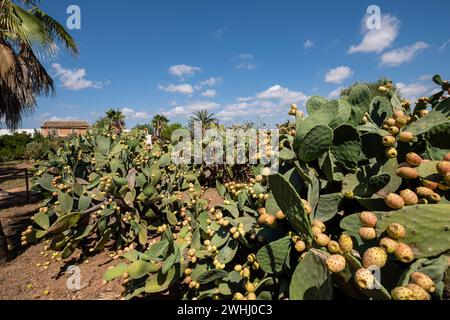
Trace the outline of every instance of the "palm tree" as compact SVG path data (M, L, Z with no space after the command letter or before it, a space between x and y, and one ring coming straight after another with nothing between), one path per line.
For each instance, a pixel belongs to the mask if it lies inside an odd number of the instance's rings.
M121 133L125 126L125 117L121 110L119 109L109 109L106 113L106 118L109 128L109 130L112 130L117 134Z
M192 130L194 127L195 122L197 122L201 124L203 129L207 129L211 127L214 123L216 125L219 121L215 118L213 113L209 113L207 110L201 110L196 112L195 113L194 111L193 116L190 117L189 126Z
M73 39L60 24L35 6L35 0L20 0L25 6L25 9L16 4L11 0L0 0L0 125L3 121L7 127L15 130L20 123L24 113L33 111L36 105L36 97L40 95L48 95L55 92L53 81L37 57L37 55L55 57L58 52L58 43L62 44L71 54L78 54L78 49Z
M154 133L157 138L159 138L161 137L161 133L165 126L169 123L169 119L166 116L162 115L155 115L152 120L152 122L151 122L154 129Z
M1 222L0 220L0 265L6 262L8 255L8 250L6 238L5 234L4 234Z

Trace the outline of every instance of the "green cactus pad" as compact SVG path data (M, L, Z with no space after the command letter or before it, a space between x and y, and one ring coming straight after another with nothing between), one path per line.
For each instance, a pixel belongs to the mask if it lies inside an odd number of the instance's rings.
M433 111L418 120L411 125L407 130L411 132L417 136L426 133L433 128L439 125L449 123L450 109L450 99L446 99L441 102L435 107Z
M112 268L107 270L103 276L103 279L106 281L110 281L120 277L127 271L128 267L129 266L125 263L121 263L116 266Z
M145 286L145 293L157 293L165 291L176 281L181 277L184 271L185 267L179 264L175 264L165 275L161 270L157 273L150 275L147 279Z
M370 99L371 95L370 90L367 86L363 85L357 85L351 92L348 98L348 101L352 108L351 115L349 123L355 125L359 125L364 115L370 111L370 103L371 103Z
M353 126L347 125L343 125L334 130L334 139L333 144L331 148L333 154L336 158L339 164L348 170L352 170L357 168L362 146L360 137L358 132Z
M334 120L328 125L332 128L336 128L346 123L350 118L352 109L350 104L345 100L341 99L337 101L338 105L338 108Z
M290 300L331 300L333 296L333 287L330 274L325 264L325 254L312 249L298 265L292 277L289 290Z
M306 104L306 108L308 112L309 115L312 115L316 113L316 112L320 112L321 109L325 108L328 102L325 98L318 96L314 96L309 99Z
M333 194L327 194L320 196L316 212L314 218L319 220L323 222L326 222L334 218L338 213L340 209L340 206L343 200L343 195L340 193L335 193Z
M138 279L142 278L148 274L148 273L152 273L157 272L159 268L157 264L141 260L137 260L130 264L127 269L128 274L131 279Z
M322 155L329 150L332 144L333 140L333 132L331 128L324 125L320 125L315 127L299 142L298 147L298 155L301 160L306 162L310 162L318 159Z
M267 245L258 251L257 255L257 259L263 271L272 274L279 274L285 269L286 265L286 259L287 259L292 246L291 239L290 237L285 237Z
M378 228L382 233L386 230L388 225L392 223L398 223L404 226L407 231L407 235L403 242L411 246L415 252L416 258L434 257L450 249L450 204L438 204L436 205L423 205L406 207L400 210L393 212L375 212L379 219ZM357 234L361 225L358 214L346 217L341 223L341 228L352 234Z
M371 120L379 127L382 127L383 124L386 119L392 117L393 115L393 109L390 101L385 97L377 96L372 101L370 107L370 112L369 112Z
M306 213L300 197L297 193L294 188L286 179L286 178L279 174L276 174L269 177L269 183L275 199L278 205L285 214L289 222L307 241L311 242L313 237L311 229L311 224L309 218Z

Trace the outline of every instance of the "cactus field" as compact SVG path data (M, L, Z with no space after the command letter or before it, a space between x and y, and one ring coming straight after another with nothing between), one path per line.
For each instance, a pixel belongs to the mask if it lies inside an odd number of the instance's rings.
M179 140L174 136L171 143L147 144L145 132L120 133L98 129L66 142L46 160L36 163L33 190L45 197L30 225L21 235L22 246L28 246L43 242L47 252L65 261L75 257L85 259L101 254L109 256L114 262L103 274L104 283L119 280L124 287L124 299L157 298L167 294L176 299L197 300L329 300L338 298L364 300L447 300L450 281L450 116L449 82L435 75L436 94L412 102L399 99L390 81L381 86L375 96L366 85L356 85L348 95L332 101L321 97L311 97L306 105L307 114L303 114L295 104L289 112L292 121L280 127L279 150L280 165L278 172L272 172L262 164L242 166L224 165L211 171L204 165L175 165L171 155ZM212 203L206 194L212 190L220 195L220 203Z

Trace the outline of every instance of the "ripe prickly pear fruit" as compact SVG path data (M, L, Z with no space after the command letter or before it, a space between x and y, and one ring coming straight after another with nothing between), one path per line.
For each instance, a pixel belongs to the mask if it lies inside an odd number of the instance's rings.
M341 252L339 245L339 243L335 241L330 241L327 247L328 251L333 254L337 254Z
M423 161L423 160L417 153L411 152L406 155L406 159L407 163L411 165L412 166L416 167L421 165Z
M399 168L396 173L397 173L398 176L404 179L410 180L418 178L418 173L416 169L408 167L401 167L403 168Z
M397 136L400 130L399 129L397 126L393 126L388 128L388 132L393 136Z
M368 240L367 241L375 239L377 236L376 230L374 228L364 227L362 228L360 228L359 233L360 237L364 240Z
M339 240L339 244L341 251L345 254L351 252L353 249L353 242L352 238L348 235L346 234L342 234Z
M393 117L395 118L393 119L398 119L402 117L405 117L405 115L404 111L398 110L400 111L395 111Z
M395 240L389 237L384 237L386 238L381 239L380 243L380 247L384 249L388 254L394 254L398 246L398 242Z
M400 262L405 263L411 263L414 259L414 253L412 249L407 245L403 243L398 243L397 250L396 248L395 255L396 257Z
M394 118L390 118L388 119L383 123L389 127L395 126L396 120Z
M441 200L441 196L439 194L435 193L434 193L428 197L427 196L427 200L431 203L439 203Z
M279 210L276 214L276 218L279 220L284 220L286 217L283 211Z
M261 174L263 177L267 177L271 175L271 169L266 167L267 168L262 169Z
M438 183L434 182L435 181L426 180L422 180L422 183L423 187L433 190L436 190L438 187Z
M393 223L388 226L387 231L388 235L392 238L396 240L398 240L402 239L406 237L406 229L401 225L397 223Z
M450 153L448 153L444 156L443 161L450 161Z
M313 220L312 224L313 228L314 226L320 228L323 234L326 230L326 227L324 223L321 221L317 219L316 219L314 220Z
M355 281L359 288L364 289L368 289L370 290L374 288L376 283L376 279L371 271L365 268L360 268L355 274Z
M393 289L391 293L393 300L414 300L415 298L414 292L408 288L406 287L398 287L394 289Z
M430 293L432 293L436 291L436 285L432 279L427 275L419 272L414 272L411 276L410 278L411 282L419 286L426 291Z
M440 175L445 175L450 172L450 161L442 161L438 163L436 167L437 170Z
M269 226L275 226L276 219L275 216L269 215L271 214L268 214L266 220L266 224Z
M387 259L387 255L385 251L382 248L378 247L373 247L365 251L363 258L363 265L366 269L367 268L374 266L381 268L382 268L386 265Z
M365 227L375 228L377 224L378 219L376 215L374 213L370 212L362 212L360 215L360 220Z
M447 173L444 178L445 183L449 186L450 186L450 173Z
M386 135L388 136L383 137L383 142L384 146L388 147L392 147L395 146L396 142L396 141L395 137L391 135Z
M322 247L327 247L330 241L330 238L326 235L322 233L315 236L315 240L316 244Z
M320 227L314 226L312 228L312 232L314 236L316 236L320 234L322 234L322 229Z
M431 197L434 193L432 189L425 187L419 187L416 189L416 193L419 197L426 198Z
M385 201L386 205L390 208L396 210L402 209L405 205L405 203L402 197L394 193L393 193L386 195Z
M402 128L409 122L409 118L407 116L403 116L396 119L396 124L395 124L398 128Z
M311 215L312 213L312 208L306 200L302 199L302 201L305 211L308 214L306 215Z
M412 190L406 189L407 190L402 190L400 193L400 195L404 201L407 206L411 205L415 205L418 204L419 200L418 197Z
M397 157L398 155L398 153L396 149L392 147L391 147L387 149L386 148L386 153L385 153L387 157L392 159Z
M421 287L415 284L409 284L405 287L409 289L414 293L415 300L421 300L419 301L431 300L431 298L430 294Z
M295 243L295 250L300 253L304 252L306 249L306 245L304 241L300 240Z
M412 132L404 131L400 133L398 137L399 141L407 143L414 141L415 138L413 133Z
M329 271L333 273L337 273L341 272L345 269L346 265L346 261L344 257L342 255L336 254L335 255L331 255L326 261L326 264Z

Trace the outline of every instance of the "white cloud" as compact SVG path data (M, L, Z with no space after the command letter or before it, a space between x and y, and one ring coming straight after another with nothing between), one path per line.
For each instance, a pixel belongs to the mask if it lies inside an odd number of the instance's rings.
M289 105L294 103L298 104L306 102L308 98L304 93L285 88L280 85L275 85L251 97L238 98L236 102L225 106L217 115L217 117L225 121L233 119L237 117L253 117L256 115L259 117L276 117L281 114L285 114Z
M432 88L431 86L423 83L418 82L407 84L401 82L396 84L396 85L402 96L403 96L408 99L413 100L414 100L419 97L423 96L429 93Z
M151 117L146 112L142 111L138 111L138 112L133 109L129 108L122 108L121 110L127 119L134 120L143 120L148 119Z
M387 14L382 16L381 23L381 28L371 30L367 29L366 22L367 16L362 20L363 26L363 32L364 36L361 43L355 46L351 46L348 52L350 53L363 52L373 52L380 53L393 44L399 33L400 21L395 17L391 15Z
M248 62L243 62L241 63L237 65L236 64L236 69L252 70L256 68L256 65L252 63Z
M223 82L223 78L221 77L212 77L210 78L205 80L198 83L195 87L196 90L200 90L204 87L206 86L211 87L221 84Z
M339 87L337 88L331 92L329 93L328 98L333 99L339 98L341 95L341 93L344 88L345 87Z
M382 55L380 64L383 66L393 67L398 66L404 63L412 61L417 53L429 47L429 45L424 42L420 41L413 45L404 47L387 52Z
M94 82L85 78L87 75L86 69L82 68L78 69L67 69L63 68L61 64L55 63L51 65L56 74L56 78L57 76L65 89L77 91L82 89L93 88L100 89L105 85L99 82Z
M307 96L304 93L290 90L279 85L275 85L264 91L257 94L256 97L257 99L268 100L278 100L282 103L290 104L295 103L299 103L307 100Z
M163 85L158 85L159 90L160 90L171 93L178 93L188 95L192 94L194 92L194 88L189 84L181 84L177 85L173 84L170 84L165 86Z
M253 60L254 58L253 54L247 53L241 53L237 55L232 58L232 60Z
M429 75L423 75L418 78L419 81L427 81L431 82L433 77L434 76L427 74Z
M204 86L214 86L222 83L223 82L223 78L221 77L212 77L203 81L199 82L199 86L203 87Z
M446 49L450 43L450 39L447 40L440 46L439 51L442 51Z
M216 30L212 33L213 37L214 37L220 40L223 36L226 31L227 31L228 27L226 26L223 27Z
M212 89L208 89L210 90L206 90L205 92L201 93L202 96L212 98L212 97L216 97L217 93L216 90Z
M315 46L315 45L314 41L308 39L308 41L307 39L303 45L304 49L314 48Z
M164 115L171 117L187 117L192 115L192 113L201 110L215 110L219 108L220 108L220 104L214 102L206 101L195 101L197 102L192 102L188 103L185 105L179 105L167 111L163 112Z
M232 58L231 60L235 61L239 61L235 67L237 69L248 70L252 70L256 68L256 64L254 62L254 57L252 54L248 53L240 53Z
M170 67L169 70L169 74L182 78L188 76L194 75L196 73L201 71L201 68L187 65L183 64L179 65L175 65Z
M345 80L350 77L354 74L353 70L347 66L339 66L339 67L332 69L328 71L325 77L325 81L329 83L333 83L340 84Z

